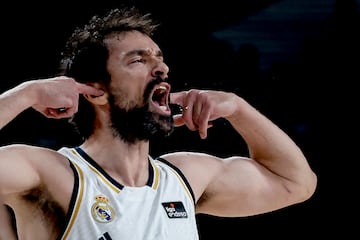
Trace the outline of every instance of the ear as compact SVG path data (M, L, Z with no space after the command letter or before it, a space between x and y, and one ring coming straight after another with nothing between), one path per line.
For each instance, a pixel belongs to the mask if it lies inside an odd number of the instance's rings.
M90 102L95 105L104 105L108 103L108 94L104 89L99 83L92 83L88 85L90 85L98 89L100 89L104 91L104 94L100 96L95 96L87 94L83 94L84 97Z

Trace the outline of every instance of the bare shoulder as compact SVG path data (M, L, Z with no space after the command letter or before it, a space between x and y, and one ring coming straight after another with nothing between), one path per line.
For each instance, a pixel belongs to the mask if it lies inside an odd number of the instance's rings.
M69 162L66 157L55 150L39 146L19 144L5 146L0 148L0 195L6 198L5 203L20 209L24 209L25 203L29 204L23 196L28 196L45 199L43 201L53 201L60 205L63 209L67 208L74 181L74 176Z
M5 204L9 205L14 211L17 219L21 219L21 223L27 226L23 228L19 229L19 237L31 235L37 236L41 239L49 239L49 233L52 232L58 234L60 230L53 221L61 222L65 221L65 215L68 209L74 184L74 176L71 167L67 158L54 149L38 146L19 144L5 146L0 148L0 194Z
M209 183L217 175L218 171L220 171L223 159L210 154L198 152L173 152L159 156L169 162L175 166L183 173L193 190L195 195L196 201L201 196L204 190Z
M3 156L12 156L12 158L21 159L32 161L32 160L36 161L40 161L44 158L49 160L53 160L62 161L66 159L64 156L57 151L53 149L39 146L23 144L13 144L1 147L0 148L0 158L3 158Z
M161 158L165 159L176 166L187 165L201 164L205 162L221 160L217 157L206 153L199 152L181 151L179 152L172 152L164 154L160 156Z
M20 193L37 187L43 184L56 186L56 180L60 179L61 174L71 178L71 168L66 158L55 150L38 146L19 144L12 144L0 148L0 182L2 183L0 187L0 192L13 193Z
M180 169L187 179L191 186L194 192L196 200L198 200L203 196L204 192L212 192L219 191L225 179L238 178L238 173L243 171L245 169L253 169L256 162L247 157L241 156L220 157L206 153L196 152L173 152L162 155L161 157ZM233 175L235 171L237 175Z
M186 169L187 167L192 168L196 168L205 169L209 171L216 171L217 168L221 168L222 165L227 163L232 161L230 160L249 160L249 158L240 156L233 156L225 158L202 152L193 152L183 151L181 152L173 152L164 154L160 156L162 158L173 164L181 169Z

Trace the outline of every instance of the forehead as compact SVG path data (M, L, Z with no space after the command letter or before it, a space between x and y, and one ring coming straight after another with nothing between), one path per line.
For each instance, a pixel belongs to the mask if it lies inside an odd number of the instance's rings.
M116 55L127 55L125 54L129 52L138 49L146 49L153 52L159 52L160 50L159 46L147 35L137 31L131 31L129 32L124 32L117 34L112 35L108 37L105 41L105 43L109 50L111 56L112 53L116 53Z

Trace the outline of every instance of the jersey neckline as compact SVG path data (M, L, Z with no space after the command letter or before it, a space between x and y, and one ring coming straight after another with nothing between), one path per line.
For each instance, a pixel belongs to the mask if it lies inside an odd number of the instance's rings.
M126 186L120 183L110 176L101 166L84 151L81 147L77 146L78 147L74 147L75 151L90 165L98 171L107 179L113 184L121 190L125 187L129 187L130 186ZM153 189L154 179L154 164L151 163L151 161L150 157L148 158L149 164L149 177L147 182L145 186L152 187Z

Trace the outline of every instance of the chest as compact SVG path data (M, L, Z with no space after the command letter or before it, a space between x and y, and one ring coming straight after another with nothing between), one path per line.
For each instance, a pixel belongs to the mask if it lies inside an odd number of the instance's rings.
M165 172L161 169L154 171L154 179L148 185L141 187L130 187L122 186L100 174L85 173L78 169L75 192L69 213L70 219L69 224L64 234L64 239L76 239L80 234L84 234L81 229L87 229L86 233L90 239L118 239L197 239L197 232L194 207L194 204L190 193L186 186L176 174Z

